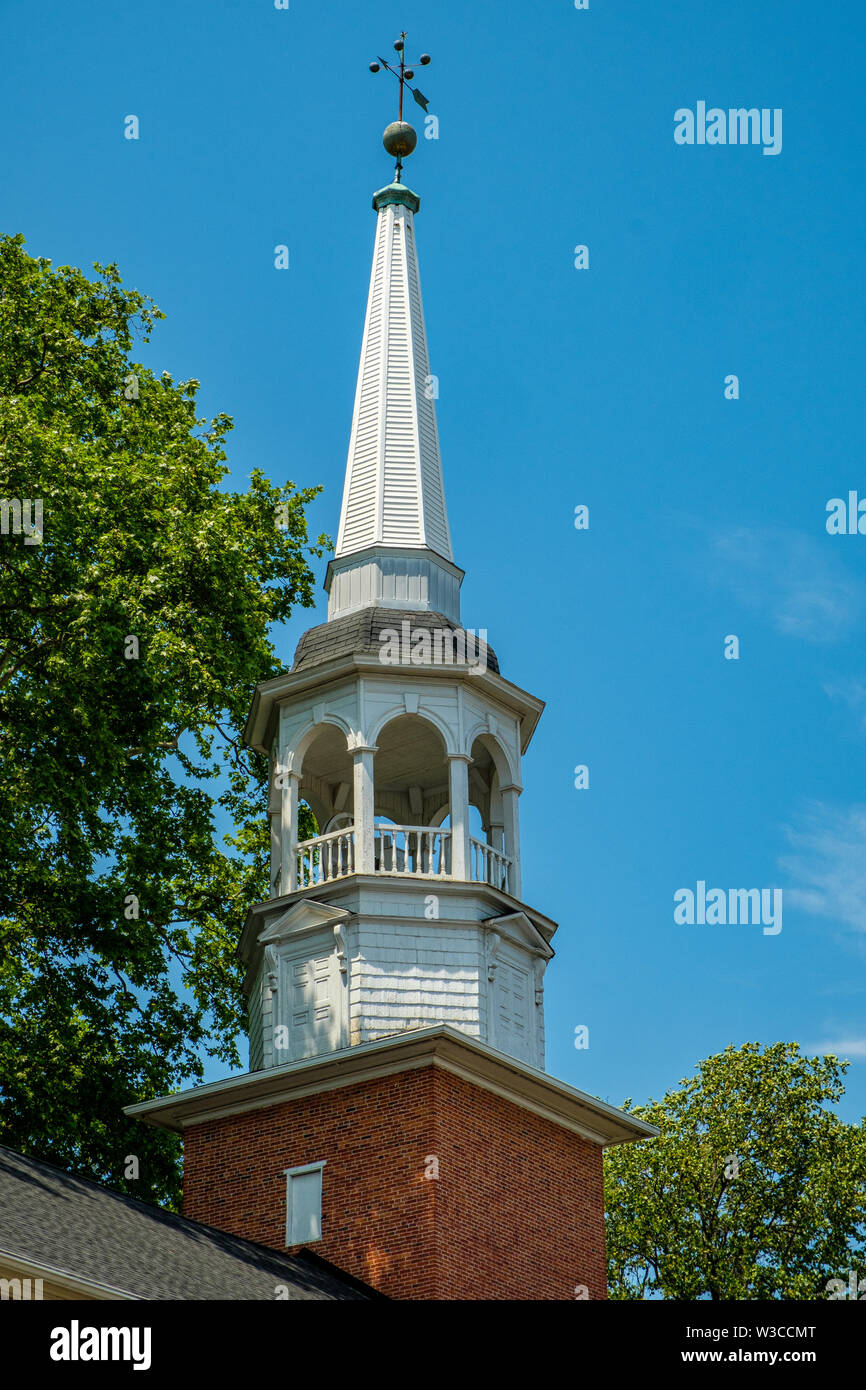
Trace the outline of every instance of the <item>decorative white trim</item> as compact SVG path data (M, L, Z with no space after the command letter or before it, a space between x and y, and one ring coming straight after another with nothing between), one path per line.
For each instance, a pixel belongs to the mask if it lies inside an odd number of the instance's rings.
M278 992L278 980L279 960L277 952L273 945L267 945L264 952L266 967L266 985L272 997Z
M455 732L445 721L440 713L430 708L429 704L421 705L419 696L419 705L415 716L428 722L437 730L443 741L446 757L459 756L463 757L467 756L455 748ZM380 715L370 731L370 742L374 743L389 723L406 715L405 694L401 690L398 703ZM388 671L386 667L381 669Z
M375 652L365 656L353 653L334 658L321 666L315 665L280 675L256 686L250 713L244 729L244 742L264 753L262 739L267 737L270 723L276 706L282 706L284 714L294 713L320 691L325 671L332 687L346 679L359 684L359 727L365 727L363 676L378 681L390 678L396 684L405 684L406 669L383 666ZM439 684L452 685L455 692L462 686L471 684L473 695L502 709L503 717L513 722L519 735L515 740L515 750L525 753L543 711L545 703L491 670L475 671L464 668L448 666L417 668ZM325 720L340 725L338 717L330 716Z
M301 898L283 912L267 927L256 938L259 944L279 945L318 929L331 926L336 922L342 923L348 920L352 914L349 910L326 902L322 903L310 898Z
M321 719L317 722L309 718L302 728L295 731L292 738L292 751L286 753L287 765L290 771L294 770L298 778L302 776L303 762L311 744L324 725L332 725L342 732L347 742L347 747L351 747L351 741L356 735L350 724L340 716L322 707Z
M350 737L348 741L348 751L353 758L360 754L369 753L375 754L378 750L377 746L374 739L367 738L363 731L359 730Z
M538 957L549 960L555 953L526 913L519 911L497 917L486 919L483 925L495 934L499 934L507 940Z
M399 556L389 547L374 547L371 551L354 553L330 562L324 586L329 594L328 621L345 616L362 608L373 606L413 613L425 611L443 615L460 624L460 580L463 574L428 548L412 547Z
M657 1128L445 1024L346 1048L342 1051L208 1084L185 1092L124 1107L124 1114L181 1134L187 1126L234 1114L239 1114L433 1064L603 1146L657 1136Z
M506 743L503 730L497 719L488 715L475 718L465 740L465 746L470 752L477 738L484 736L492 739L493 749L484 744L490 754L500 783L504 780L506 786L514 782L514 770L515 764L519 774L520 764L519 744L509 747ZM491 722L497 726L497 732L492 731L489 726Z
M347 976L348 966L346 944L342 923L339 922L334 924L333 930L336 941L336 952L340 971L343 976Z
M492 983L494 981L497 962L496 957L500 947L502 938L498 932L494 930L490 930L487 935L488 946L487 975L488 981Z

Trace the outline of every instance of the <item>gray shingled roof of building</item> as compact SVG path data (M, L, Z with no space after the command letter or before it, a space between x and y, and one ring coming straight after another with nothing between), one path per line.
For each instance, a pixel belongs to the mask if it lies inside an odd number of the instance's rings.
M351 613L310 629L301 636L295 654L292 671L306 669L341 656L352 655L378 658L382 650L380 634L384 629L394 629L401 634L401 622L408 621L412 628L461 630L460 625L442 614L425 611L394 610L372 606ZM493 648L487 646L486 665L489 670L499 674L499 664ZM471 637L471 630L467 630L467 636Z
M0 1146L0 1266L5 1254L148 1300L276 1300L278 1286L286 1286L288 1300L370 1300L384 1296L308 1251L291 1256L230 1235L105 1188L96 1183Z

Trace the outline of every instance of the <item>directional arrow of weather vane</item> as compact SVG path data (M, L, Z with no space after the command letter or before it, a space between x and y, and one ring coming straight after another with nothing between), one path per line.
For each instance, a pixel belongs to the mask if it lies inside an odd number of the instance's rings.
M383 67L395 76L399 83L399 96L398 121L403 122L403 103L404 87L408 87L412 94L416 103L427 113L429 104L428 100L421 91L410 84L414 76L414 69L406 64L404 47L406 35L405 30L393 45L400 59L399 71L379 55L378 61L370 63L370 71L376 73ZM431 62L430 54L422 54L418 60L419 65L426 66Z

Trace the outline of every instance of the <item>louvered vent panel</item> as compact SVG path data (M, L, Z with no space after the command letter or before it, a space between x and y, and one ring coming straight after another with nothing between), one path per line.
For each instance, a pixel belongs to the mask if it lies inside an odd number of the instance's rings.
M387 544L417 544L420 539L420 501L418 494L415 448L415 390L409 320L405 293L406 257L405 234L400 220L395 219L391 271L385 423L386 435L383 505L383 541Z
M356 423L352 450L347 471L347 501L340 550L345 551L360 549L375 542L376 503L379 441L379 405L382 358L382 329L384 294L385 237L381 225L378 230L371 290L356 396Z

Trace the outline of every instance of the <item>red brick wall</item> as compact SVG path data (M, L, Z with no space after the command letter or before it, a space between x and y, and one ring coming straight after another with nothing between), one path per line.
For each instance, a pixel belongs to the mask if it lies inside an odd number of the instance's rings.
M576 1285L586 1285L591 1299L606 1297L601 1150L571 1133L449 1073L426 1067L194 1126L185 1135L184 1215L282 1251L285 1231L285 1168L327 1159L323 1177L323 1239L311 1248L337 1265L397 1299L574 1299ZM439 1180L424 1178L428 1154L439 1158Z

